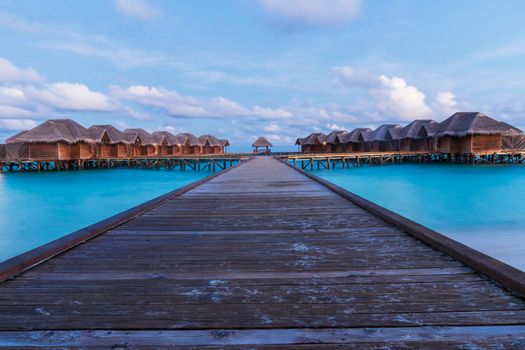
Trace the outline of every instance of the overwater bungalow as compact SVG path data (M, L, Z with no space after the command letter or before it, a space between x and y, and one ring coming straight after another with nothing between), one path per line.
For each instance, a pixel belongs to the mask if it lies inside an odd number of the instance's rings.
M215 154L222 153L221 151L222 145L221 141L219 139L212 135L203 135L199 137L199 139L202 145L201 153L204 154Z
M369 128L356 128L350 132L338 135L337 140L341 145L341 152L349 153L352 152L364 152L364 142L360 142L360 139L363 139L362 133L369 133L373 130Z
M343 144L341 144L340 139L340 138L349 133L345 130L335 130L326 135L326 145L325 152L329 153L333 153L342 152L344 148Z
M226 152L226 147L229 147L230 145L229 140L225 139L219 139L221 147L220 148L220 152L218 153L222 153L222 154Z
M424 120L416 120L401 128L392 128L387 131L386 139L393 141L393 150L402 152L425 151L430 151L431 149L428 135L424 126L433 123L437 125L435 121L428 119Z
M158 145L157 151L159 155L164 156L178 155L182 154L182 150L186 139L182 136L178 135L174 135L167 131L157 131L152 134L156 141Z
M270 153L271 151L271 147L273 147L272 143L269 141L264 137L260 137L252 144L252 148L254 148L254 153L259 153L259 148L263 148L265 151L265 153Z
M130 154L134 156L153 156L157 154L157 144L154 137L142 128L125 129L124 132L127 140L131 146Z
M113 126L111 125L94 125L88 128L88 129L95 143L95 153L97 158L125 158L130 156L129 151L131 142L127 139L125 134Z
M298 138L295 144L301 146L301 152L306 153L321 153L326 151L326 140L327 136L323 133L313 133L304 138Z
M503 142L504 136L523 135L522 131L506 123L499 122L479 112L459 112L440 123L436 133L437 141L436 148L439 153L457 154L495 152L503 149Z
M203 144L200 139L196 136L190 133L181 133L176 136L183 137L184 141L182 149L182 154L187 155L197 155L202 153Z
M30 130L22 132L6 140L6 144L17 145L10 148L17 149L18 154L17 159L22 160L28 159L47 160L51 161L58 160L81 160L90 159L95 156L93 143L94 143L89 130L72 120L68 119L58 119L56 120L49 120L41 124Z
M393 133L398 133L402 127L397 124L383 124L373 131L371 132L366 132L362 133L363 139L365 145L364 147L366 151L373 152L391 152L394 148L394 144L392 140L387 137L389 130L391 134Z

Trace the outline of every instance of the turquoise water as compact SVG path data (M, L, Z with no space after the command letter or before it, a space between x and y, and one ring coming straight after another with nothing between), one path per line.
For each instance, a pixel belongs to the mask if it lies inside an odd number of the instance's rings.
M358 168L323 170L314 170L313 173L363 197L470 246L525 271L525 165L461 165L425 164L414 165L369 166Z
M137 205L209 175L207 172L198 173L191 171L182 172L178 171L127 169L106 169L99 170L39 173L18 173L0 174L0 261L5 260Z

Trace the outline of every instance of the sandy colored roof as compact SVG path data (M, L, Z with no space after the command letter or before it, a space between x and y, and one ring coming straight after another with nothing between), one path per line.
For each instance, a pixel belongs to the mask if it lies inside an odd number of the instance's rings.
M203 144L198 137L190 133L181 133L175 136L182 137L184 140L184 144L187 144L191 146L202 146Z
M200 142L204 145L215 146L221 146L221 143L219 139L212 135L203 135L199 137Z
M85 127L70 119L58 119L54 120L48 120L32 129L27 131L22 132L6 140L6 143L36 143L41 142L46 143L63 142L71 144L81 142L93 143L94 142L89 131Z
M110 144L125 143L129 144L130 143L125 134L113 126L111 125L94 125L88 128L91 135L95 142L101 142L103 138L105 133L107 134L110 140Z
M171 133L167 131L157 131L153 133L152 134L152 135L157 143L157 144L161 144L165 139L166 141L168 146L179 146L184 145L186 139L182 136L178 135L174 135Z
M252 147L273 147L272 143L267 140L267 139L263 137L259 137L252 145Z
M131 128L133 129L128 129L124 130L124 134L126 135L126 139L130 142L134 142L137 136L139 137L142 142L142 145L156 145L157 143L152 135L145 130L141 128Z

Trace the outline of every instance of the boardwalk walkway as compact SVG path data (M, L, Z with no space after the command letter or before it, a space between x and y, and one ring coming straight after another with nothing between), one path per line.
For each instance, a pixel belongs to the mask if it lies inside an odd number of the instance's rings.
M24 346L124 348L129 345L149 347L216 348L231 345L238 349L281 349L301 345L300 349L334 348L335 343L346 349L360 348L419 347L432 348L477 347L525 348L525 301L455 260L427 246L275 159L260 156L106 233L60 255L0 285L0 345Z

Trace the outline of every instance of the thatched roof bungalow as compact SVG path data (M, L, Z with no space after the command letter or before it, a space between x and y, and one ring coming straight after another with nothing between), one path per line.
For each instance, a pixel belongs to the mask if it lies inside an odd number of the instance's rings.
M326 139L325 141L326 143L325 152L331 153L332 152L342 152L344 147L343 146L340 142L340 138L349 133L345 130L335 130L326 135Z
M182 150L186 139L182 136L178 135L174 135L167 131L157 131L152 134L158 146L157 147L158 154L162 156L178 155L182 154Z
M300 146L303 153L318 153L325 152L326 146L327 136L323 133L312 133L304 138L298 138L295 144Z
M88 129L95 143L96 157L99 158L124 158L132 155L130 153L131 145L134 143L129 141L125 134L113 126L111 125L94 125L88 128Z
M143 129L141 128L132 128L124 130L124 132L127 141L133 146L130 153L134 156L153 156L157 154L157 143L152 135Z
M338 141L342 146L342 152L365 152L364 146L364 142L359 140L364 140L363 133L370 134L373 130L369 128L357 128L349 132L345 133L337 136Z
M202 148L201 153L203 154L207 154L222 153L221 150L222 145L219 139L212 135L202 135L198 138L202 145Z
M393 141L393 150L396 151L406 152L413 151L429 151L429 139L425 128L424 127L425 125L433 123L437 125L437 123L429 119L423 120L416 120L401 128L397 128L389 129L386 136L387 139Z
M19 155L19 159L58 160L67 160L90 159L95 156L93 146L94 141L89 131L81 125L70 119L58 119L56 120L49 120L41 124L30 130L22 132L6 140L6 144L22 144L27 145L27 154L24 147L24 153Z
M397 124L383 124L373 131L371 132L364 132L361 134L363 138L362 140L365 144L365 150L372 152L388 152L393 151L394 147L393 143L391 139L389 139L388 135L399 132L401 128L401 126Z
M190 133L181 133L176 136L182 137L184 140L182 154L192 155L201 154L203 149L203 144L200 139L196 136Z
M459 153L478 153L500 151L503 147L503 136L522 135L522 131L505 123L499 122L479 112L459 112L440 123L436 132L437 142L437 152L454 154Z
M264 137L260 137L256 139L256 140L252 145L252 146L254 149L254 153L259 153L259 148L264 148L266 153L272 152L270 148L273 147L272 143L269 141Z

